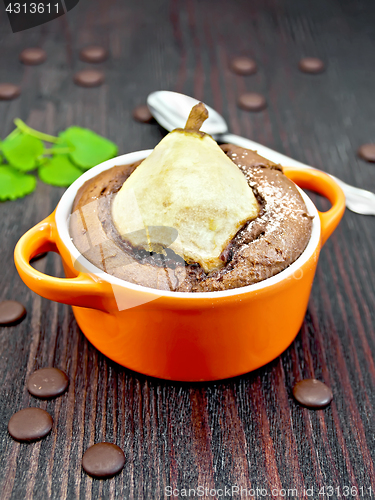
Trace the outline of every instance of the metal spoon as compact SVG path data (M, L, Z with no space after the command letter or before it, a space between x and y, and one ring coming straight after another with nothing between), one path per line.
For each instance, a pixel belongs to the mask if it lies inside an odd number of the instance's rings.
M147 99L147 103L151 113L158 123L167 130L170 131L176 128L183 128L192 107L200 101L191 97L181 94L169 91L157 91L150 94ZM244 148L255 150L261 155L274 162L290 166L313 168L248 139L229 133L227 124L223 117L213 109L206 105L209 113L209 117L204 123L201 130L209 134L216 140L220 142L231 143ZM331 176L340 186L344 192L346 197L346 206L352 211L364 215L375 215L375 194L371 192L350 185L331 175Z

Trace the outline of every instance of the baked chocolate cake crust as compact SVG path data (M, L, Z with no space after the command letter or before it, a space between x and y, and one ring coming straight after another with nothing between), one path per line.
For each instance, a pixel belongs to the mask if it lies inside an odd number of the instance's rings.
M157 254L133 248L122 240L112 222L111 209L112 200L127 178L140 163L114 167L87 181L80 189L75 197L70 225L70 231L74 244L87 259L103 271L129 282L155 289L185 292L204 292L228 290L256 283L277 274L296 260L304 250L310 238L312 225L311 217L307 213L305 204L295 185L283 175L281 166L275 164L251 151L231 145L225 145L221 147L244 174L260 205L260 212L258 217L241 228L221 256L225 264L220 270L206 274L198 264L187 264L170 249L165 249L165 255Z

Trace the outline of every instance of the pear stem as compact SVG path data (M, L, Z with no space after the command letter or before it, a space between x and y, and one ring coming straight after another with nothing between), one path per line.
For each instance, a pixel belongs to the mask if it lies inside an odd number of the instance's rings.
M188 118L185 126L185 130L192 130L198 132L203 123L208 117L208 112L204 104L201 102L194 106L191 111Z

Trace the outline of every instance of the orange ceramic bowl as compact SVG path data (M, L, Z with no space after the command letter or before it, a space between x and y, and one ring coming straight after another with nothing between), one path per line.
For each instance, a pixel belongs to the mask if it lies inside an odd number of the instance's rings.
M82 184L99 173L116 165L132 163L146 157L151 150L124 155L101 164L82 175L63 195L54 213L26 233L17 244L15 251L15 261L19 274L28 287L40 295L51 300L72 305L77 322L85 335L96 348L116 362L133 370L160 378L183 381L206 381L227 378L251 371L271 361L286 349L296 336L302 324L307 307L320 249L340 221L345 208L345 198L339 186L327 175L316 169L285 167L284 173L300 187L313 190L327 197L332 203L331 209L324 213L319 212L305 193L301 192L309 213L314 217L312 235L307 247L298 259L284 271L259 283L233 290L204 293L182 293L156 290L128 283L105 273L83 258L72 242L69 233L69 219L75 194ZM29 264L31 257L46 251L57 251L62 258L66 279L53 277L40 273Z

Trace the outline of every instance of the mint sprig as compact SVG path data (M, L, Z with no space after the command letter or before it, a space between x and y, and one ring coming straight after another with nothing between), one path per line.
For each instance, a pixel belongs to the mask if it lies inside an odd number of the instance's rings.
M34 191L36 184L36 178L32 175L26 175L25 172L37 170L40 179L44 182L55 186L66 187L76 180L82 173L96 165L113 157L117 154L117 147L114 143L90 130L81 127L73 126L59 133L59 138L38 131L30 127L17 117L14 121L16 128L2 142L0 139L0 201L11 200L22 197ZM52 143L49 148L45 143ZM7 163L3 163L4 159Z

